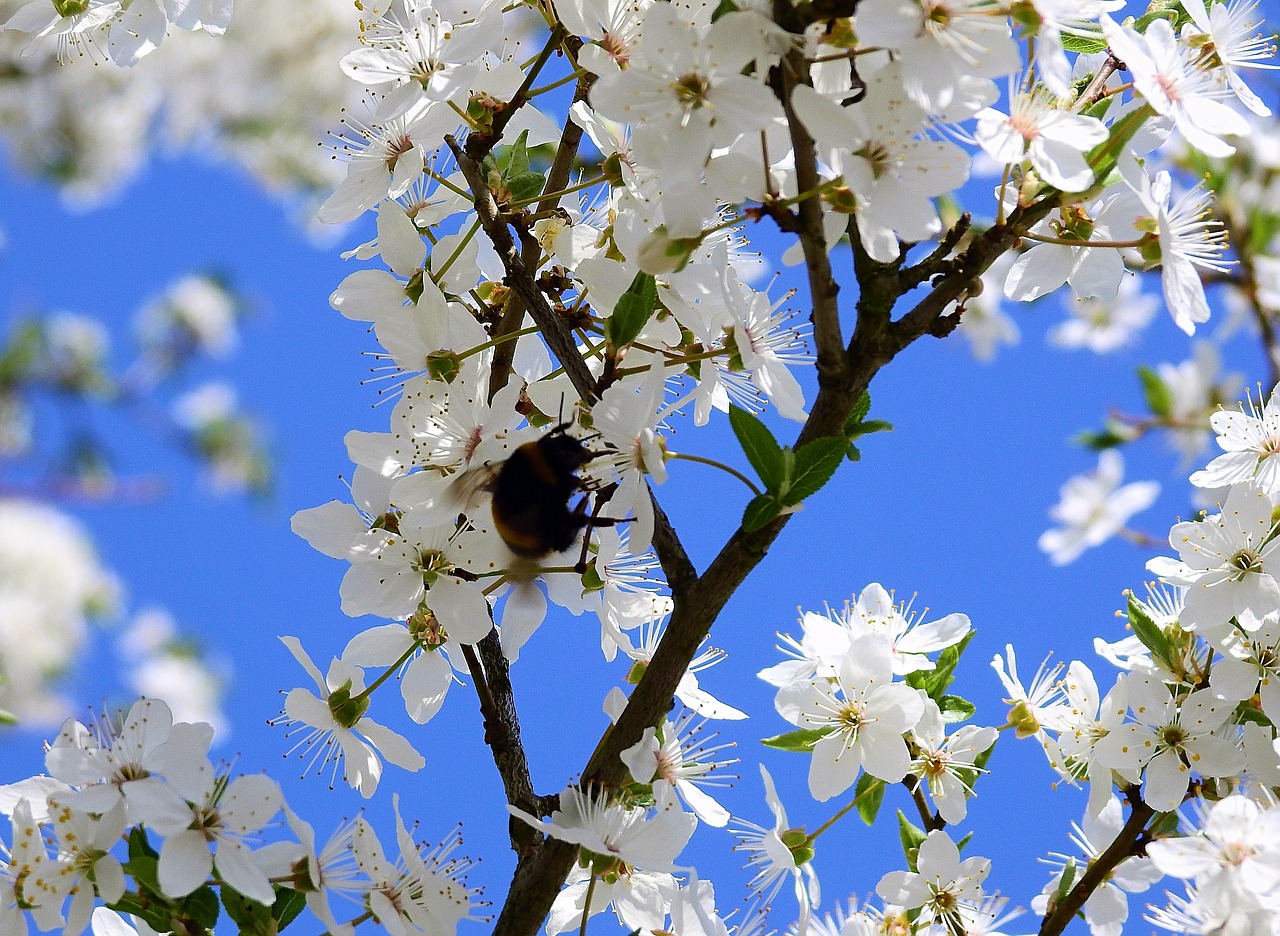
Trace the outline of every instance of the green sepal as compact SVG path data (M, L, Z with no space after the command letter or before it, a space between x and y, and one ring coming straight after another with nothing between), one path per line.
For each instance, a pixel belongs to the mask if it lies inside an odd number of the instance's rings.
M460 373L461 361L455 353L443 349L428 353L426 361L428 374L432 379L448 383L452 383Z
M835 729L798 729L769 738L763 739L761 743L769 747L785 751L801 753L810 753L817 742Z
M1137 370L1147 404L1153 414L1162 418L1169 418L1173 411L1173 397L1168 385L1150 368L1145 365L1140 365Z
M885 782L864 772L858 781L855 791L856 807L859 815L866 825L873 826L882 804L886 787Z

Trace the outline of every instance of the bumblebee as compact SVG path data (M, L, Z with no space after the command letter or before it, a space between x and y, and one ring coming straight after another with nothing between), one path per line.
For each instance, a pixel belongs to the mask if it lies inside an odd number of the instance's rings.
M505 461L487 468L490 473L479 486L491 493L491 507L495 528L508 548L519 557L536 560L571 547L581 531L597 526L610 526L621 521L586 513L587 498L583 497L572 509L569 503L574 494L589 490L577 472L601 453L590 451L582 441L567 434L570 423L561 423L537 440L520 445Z

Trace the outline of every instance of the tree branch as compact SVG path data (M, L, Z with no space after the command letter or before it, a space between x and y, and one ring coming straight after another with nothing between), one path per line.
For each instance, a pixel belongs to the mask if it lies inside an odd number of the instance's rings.
M578 351L571 332L566 323L554 312L534 281L532 273L525 264L509 228L503 219L482 168L458 143L452 135L446 135L445 139L471 189L476 212L486 233L504 265L507 283L520 297L582 399L590 404L597 398L594 379Z
M543 189L543 197L537 204L536 213L548 211L558 206L561 196L548 194L560 192L567 187L569 176L580 147L584 130L571 120L566 120L556 152ZM506 384L516 349L516 343L509 341L496 344L491 372L490 398ZM498 339L519 329L523 323L526 306L519 295L513 293L492 333L492 338ZM588 72L578 79L573 102L585 101L596 77ZM540 246L535 240L522 251L521 259L526 270L535 268L540 258L533 250L540 250ZM565 44L575 52L582 44L578 37L569 37Z
M1141 799L1140 792L1135 785L1124 790L1131 805L1131 813L1122 830L1104 852L1091 862L1086 872L1056 906L1051 906L1041 925L1038 936L1059 936L1094 892L1111 874L1122 861L1141 853L1140 840L1146 828L1146 823L1157 813Z

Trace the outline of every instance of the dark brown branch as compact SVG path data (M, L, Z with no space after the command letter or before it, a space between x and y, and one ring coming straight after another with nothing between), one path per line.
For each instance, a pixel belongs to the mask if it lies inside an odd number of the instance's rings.
M1125 792L1131 806L1130 816L1116 838L1089 866L1087 870L1060 902L1051 906L1045 916L1038 936L1058 936L1083 907L1087 900L1125 859L1141 854L1141 843L1147 822L1157 813L1142 800L1138 788L1130 786Z
M822 206L819 197L803 198L795 207L797 233L804 253L812 306L811 318L820 384L826 374L836 381L846 368L845 341L840 327L838 299L839 287L832 272L822 220ZM795 114L791 101L791 93L799 76L808 76L803 49L796 49L783 59L772 75L772 87L784 106L793 148L797 190L802 193L815 191L822 182L818 172L814 140ZM775 0L775 16L789 4L788 0Z
M539 814L540 802L533 789L528 762L522 743L507 661L503 653L497 631L492 629L476 647L462 645L462 651L477 694L484 723L484 742L490 749L509 803L533 814ZM525 822L511 821L510 826L511 845L521 860L535 850L542 840L541 834Z
M520 87L510 101L506 102L494 115L489 129L469 134L466 141L466 153L479 164L501 140L505 128L515 114L528 100L528 93L538 75L565 38L566 29L558 22L550 31L547 41L539 55L529 68Z
M970 213L965 212L945 234L935 249L924 259L902 271L899 278L904 288L909 290L934 277L952 271L953 265L948 258L969 231L972 219Z
M543 189L543 197L537 205L537 214L551 210L559 204L561 196L555 194L567 187L571 170L579 150L584 130L571 120L566 120L560 141ZM516 349L516 341L507 341L496 344L491 372L490 399L507 381ZM518 330L522 325L526 307L519 295L513 293L508 300L502 315L492 332L491 338L499 339ZM532 238L522 251L522 261L526 270L534 270L540 259L540 245ZM579 78L573 99L575 103L586 99L596 76L589 73ZM581 39L570 37L565 44L575 52L581 45Z
M1268 366L1268 386L1272 387L1280 382L1280 346L1277 342L1277 331L1270 313L1264 306L1260 298L1255 264L1251 249L1247 246L1251 241L1251 232L1247 219L1235 219L1235 223L1229 227L1238 244L1236 251L1240 266L1240 274L1234 285L1243 293L1257 324ZM1202 274L1202 280L1207 278Z
M958 259L935 278L933 292L897 322L892 321L893 304L906 290L900 264L861 263L857 267L860 290L857 321L848 348L839 346L838 289L830 272L819 206L810 198L813 210L797 212L797 227L810 269L815 337L819 347L819 391L794 446L819 437L843 437L845 419L878 370L913 341L935 328L945 310L998 256L1016 243L1019 233L1049 213L1057 201L1049 199L1011 216L1010 221L974 240ZM700 578L681 549L673 554L673 532L659 512L659 528L653 537L673 592L674 609L664 635L618 722L605 732L585 768L580 783L618 786L626 777L620 754L669 711L677 684L723 608L789 522L790 515L781 516L757 531L735 531ZM534 936L579 853L575 845L548 838L534 857L519 866L494 930L495 936ZM817 184L816 155L806 133L791 119L799 183L804 191L804 172L811 172L809 187ZM785 72L796 65L786 60L774 75L774 89L789 97L792 80Z
M1055 193L1012 212L1004 224L996 225L974 238L960 256L951 261L951 271L935 280L933 289L893 325L894 337L904 345L923 335L934 332L949 305L965 294L998 257L1015 246L1022 232L1029 229L1059 206L1060 196Z
M452 135L447 135L445 139L471 189L477 215L485 232L503 262L508 286L514 290L525 305L582 399L590 403L596 399L595 382L577 348L567 324L558 317L534 281L532 273L525 264L506 221L502 218L497 204L480 164L469 156Z
M924 831L929 832L944 829L948 823L931 810L925 798L923 790L924 781L918 777L909 775L903 779L902 783L911 795L923 824Z

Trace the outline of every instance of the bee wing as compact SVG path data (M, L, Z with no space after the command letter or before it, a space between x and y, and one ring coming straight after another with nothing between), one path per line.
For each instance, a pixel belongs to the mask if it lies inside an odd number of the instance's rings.
M486 494L490 493L503 464L497 463L478 466L462 472L453 478L446 489L444 497L449 507L461 513L469 513L482 506Z

